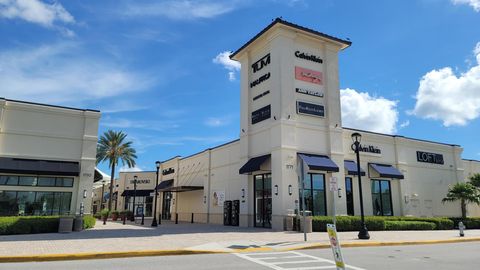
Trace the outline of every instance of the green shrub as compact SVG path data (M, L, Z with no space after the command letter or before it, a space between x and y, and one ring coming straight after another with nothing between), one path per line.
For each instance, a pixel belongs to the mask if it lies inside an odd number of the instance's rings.
M110 213L110 210L106 208L104 209L102 209L100 213L102 218L108 217Z
M337 231L355 231L359 229L361 222L361 218L357 216L338 216L336 221ZM333 221L331 216L314 216L312 222L312 231L320 231L325 232L327 224L331 223L332 225ZM365 223L368 229L372 231L384 230L385 226L383 218L377 217L365 217Z
M449 218L452 222L453 223L455 228L458 228L458 224L461 220L467 229L480 229L480 217L468 217L465 219L463 219L460 217L456 218Z
M11 234L21 234L42 233L46 233L57 232L58 230L59 216L30 216L26 217L22 216L12 216L10 217L0 217L0 234L6 235Z
M436 224L432 222L416 221L396 221L386 220L385 223L385 230L435 230L436 226Z
M92 216L95 218L100 220L101 218L101 214L100 213L96 213Z
M94 227L96 223L96 218L90 215L88 215L83 217L83 228L85 229L89 229Z
M384 216L385 220L396 221L412 221L429 222L434 223L436 226L436 230L450 230L454 228L454 223L449 218L441 217L415 217L407 216L409 217L399 216L394 216L392 217L385 217Z

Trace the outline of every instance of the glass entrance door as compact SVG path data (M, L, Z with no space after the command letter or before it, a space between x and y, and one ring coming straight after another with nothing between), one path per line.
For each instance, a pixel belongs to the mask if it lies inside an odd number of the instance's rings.
M171 218L171 214L170 210L171 206L172 193L170 192L163 192L162 211L162 219L166 220L170 220Z
M258 227L262 227L271 228L272 202L272 191L271 174L263 174L259 175L255 175L254 180L254 190L255 188L254 197L254 204L255 226Z

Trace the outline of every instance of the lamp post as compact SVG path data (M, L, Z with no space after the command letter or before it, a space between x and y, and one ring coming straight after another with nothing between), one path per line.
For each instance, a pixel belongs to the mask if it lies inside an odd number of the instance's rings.
M100 209L101 207L100 211L101 210L103 209L104 199L104 192L105 180L102 180L102 189L101 196L101 200L100 203L101 201Z
M368 240L370 237L367 228L365 224L364 215L363 198L362 187L361 176L360 161L359 148L360 150L361 134L356 132L351 135L353 143L352 146L352 150L354 150L356 154L357 164L357 171L359 190L360 201L361 217L361 226L359 230L358 237L359 239L363 239Z
M157 227L158 225L156 216L157 208L157 200L158 192L157 190L159 177L159 173L160 165L161 165L160 161L157 161L155 162L156 166L156 179L154 200L154 204L153 219L151 226L153 227Z
M133 183L134 185L133 205L133 213L131 221L135 221L135 217L136 213L135 207L136 191L137 180L138 178L136 174L134 177Z

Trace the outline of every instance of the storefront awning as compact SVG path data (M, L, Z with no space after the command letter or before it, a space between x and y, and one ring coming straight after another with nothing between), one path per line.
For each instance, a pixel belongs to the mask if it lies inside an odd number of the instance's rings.
M162 190L164 192L184 192L191 191L202 190L205 188L202 186L175 186L177 187L172 187Z
M253 172L262 170L261 169L261 165L270 158L271 155L269 154L261 156L253 158L252 158L240 168L239 173L240 174L250 174Z
M149 195L155 191L153 190L135 190L137 191L131 190L126 190L120 195L123 196L130 196L128 197L134 196L138 197L151 196Z
M0 157L0 173L11 173L26 174L47 175L70 176L79 176L80 170L80 166L78 162L60 161L44 160L28 159L12 158Z
M353 161L349 160L345 160L344 162L345 174L348 175L358 175L358 172L357 163ZM365 176L366 175L365 171L361 168L360 169L360 174L361 176Z
M173 185L174 180L172 179L170 180L165 180L160 183L157 187L157 191L164 191L164 189L171 188Z
M370 163L370 168L372 168L374 172L370 174L370 177L380 177L389 178L400 179L404 179L404 175L396 168L391 165L379 164L374 163Z
M300 158L307 164L310 170L317 170L331 172L337 172L339 171L339 167L327 156L310 154L305 154L299 153L298 156Z

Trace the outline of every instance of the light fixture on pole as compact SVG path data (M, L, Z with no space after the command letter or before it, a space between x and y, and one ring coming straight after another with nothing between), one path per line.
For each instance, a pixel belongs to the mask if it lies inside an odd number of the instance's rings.
M102 185L101 200L100 208L101 210L105 207L103 206L104 204L104 190L105 182L107 181L103 180L102 181Z
M351 135L351 137L353 142L352 146L352 150L354 150L356 154L357 164L357 174L358 178L359 194L360 199L361 219L361 226L359 230L358 237L359 239L363 239L367 240L370 238L367 227L366 226L364 218L363 196L362 189L361 175L360 162L360 157L359 153L361 138L362 137L360 133L356 132Z
M151 226L153 227L157 227L158 225L156 216L157 208L157 198L158 194L157 187L158 187L159 175L160 165L161 165L160 161L157 161L155 162L156 166L156 181L155 188L154 193L155 191L154 205L153 220Z
M289 185L288 188L288 192L290 196L293 194L292 189L292 185Z
M137 180L138 178L136 174L134 177L133 183L134 185L133 203L133 213L131 221L135 221L136 211L135 207L136 191Z

